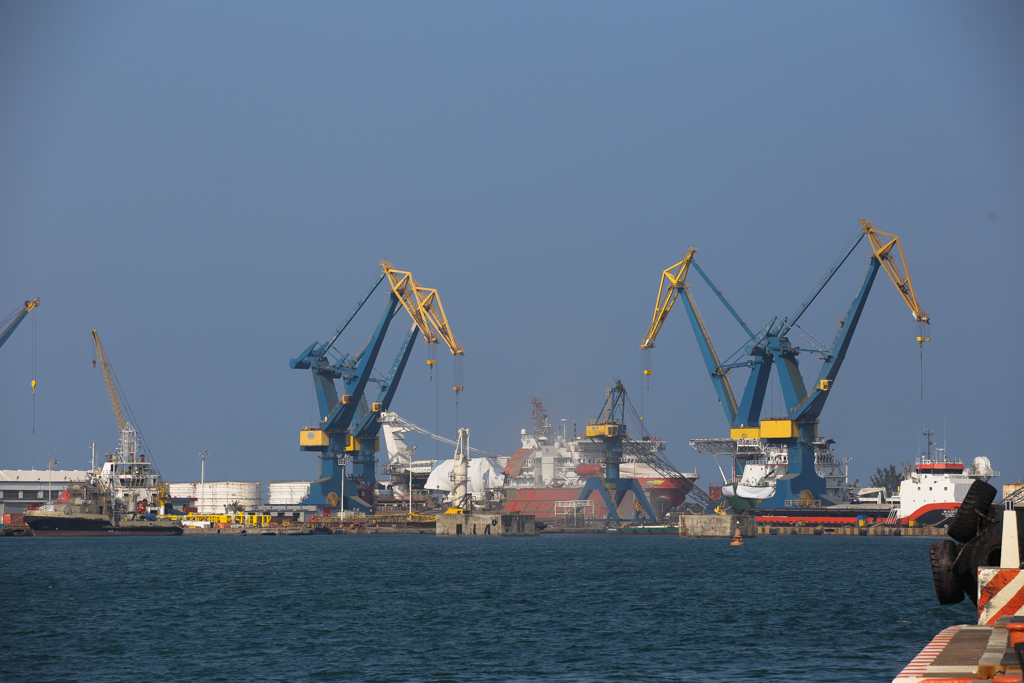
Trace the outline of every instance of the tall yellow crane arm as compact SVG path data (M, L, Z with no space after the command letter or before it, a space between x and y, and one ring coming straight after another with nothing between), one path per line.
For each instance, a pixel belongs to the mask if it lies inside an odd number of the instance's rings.
M863 232L867 235L871 243L874 254L898 289L911 310L914 318L918 322L924 324L930 324L930 318L928 314L920 305L915 294L900 241L897 236L876 230L874 224L861 218ZM899 255L898 262L893 253L894 245Z
M128 424L121 403L114 379L112 370L96 330L93 330L92 333L98 361L103 374L104 381L118 425L119 431L123 431Z
M442 304L436 289L425 288L414 281L411 272L396 270L391 263L384 261L381 265L393 292L398 298L419 329L426 343L435 344L441 339L448 347L452 355L465 356L465 350L452 333Z
M655 309L650 328L640 348L642 350L654 348L656 338L675 301L678 297L680 289L685 283L690 264L697 250L691 247L682 260L665 270L662 275Z

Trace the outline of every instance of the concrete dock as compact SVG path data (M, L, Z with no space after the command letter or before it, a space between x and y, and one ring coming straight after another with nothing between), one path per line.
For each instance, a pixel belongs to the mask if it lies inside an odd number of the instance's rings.
M755 517L743 515L680 515L678 523L679 536L689 538L732 538L738 528L743 538L754 538L757 534L757 527Z
M539 533L536 528L534 515L495 513L471 513L443 514L437 515L436 528L436 536L535 536Z
M958 625L947 628L940 633L913 659L892 682L897 683L1019 683L1022 679L1022 667L1016 652L1010 645L1011 633L1024 633L1024 617L1018 616L1000 617L994 625Z

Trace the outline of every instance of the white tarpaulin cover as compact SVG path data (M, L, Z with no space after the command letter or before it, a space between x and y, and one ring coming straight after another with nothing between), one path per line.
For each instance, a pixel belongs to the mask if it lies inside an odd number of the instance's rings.
M763 500L771 497L775 493L775 489L771 487L756 487L740 486L736 487L738 490L734 493L734 485L729 485L722 488L724 495L728 496L737 495L742 498Z
M503 465L497 458L491 457L474 458L469 459L467 478L469 493L475 497L483 498L487 489L502 488L504 481L504 476L501 472ZM454 463L453 459L439 460L428 478L424 488L430 490L452 491L453 483L452 474Z

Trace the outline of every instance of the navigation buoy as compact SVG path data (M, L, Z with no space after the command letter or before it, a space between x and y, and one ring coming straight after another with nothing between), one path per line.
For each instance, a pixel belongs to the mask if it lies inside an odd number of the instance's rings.
M733 536L733 539L730 544L732 546L743 546L742 538L740 530L740 523L737 519L735 532Z

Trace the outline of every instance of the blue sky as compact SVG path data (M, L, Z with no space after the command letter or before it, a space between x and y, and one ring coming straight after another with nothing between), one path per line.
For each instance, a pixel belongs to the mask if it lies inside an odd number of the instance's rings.
M1024 478L1024 461L1016 444L1024 374L1008 348L1022 335L1020 258L1024 253L1024 6L1016 2L664 3L0 3L0 12L0 314L38 295L35 434L32 429L30 320L0 350L0 468L28 467L55 456L64 467L85 467L93 440L102 454L116 445L116 426L93 357L90 331L97 328L153 454L168 480L198 479L198 451L209 450L208 479L263 480L315 478L316 457L297 451L298 430L311 420L310 375L289 369L288 360L335 329L387 259L440 292L455 333L467 350L460 418L478 448L510 455L530 418L530 395L540 394L555 421L594 418L614 377L621 376L638 407L643 387L639 346L650 321L660 272L696 246L699 261L752 327L795 310L864 218L901 237L920 300L934 320L921 378L915 324L892 283L879 277L819 427L864 484L876 467L913 459L926 427L946 437L951 456L989 456L1005 482ZM659 337L650 389L642 396L647 423L682 469L700 469L704 486L717 482L712 461L688 448L688 438L727 436L727 427L683 311L676 310ZM441 353L439 400L420 347L415 353L392 408L412 421L454 435L450 359ZM801 322L816 338L830 341L867 264L863 244ZM695 294L723 356L740 344L735 324L698 285ZM358 349L366 331L358 325L339 347ZM375 320L382 298L364 316Z

